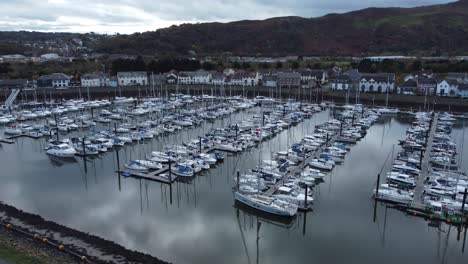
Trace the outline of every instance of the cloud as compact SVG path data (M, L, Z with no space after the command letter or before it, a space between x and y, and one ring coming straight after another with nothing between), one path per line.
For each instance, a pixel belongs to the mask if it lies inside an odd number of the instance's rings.
M446 3L450 0L362 0L358 1L326 0L293 0L289 1L279 0L206 0L192 1L174 0L161 2L157 1L131 0L82 0L78 1L64 0L50 0L46 1L26 0L12 0L7 3L0 4L0 30L27 30L50 31L88 32L113 33L129 33L147 31L182 23L209 22L214 21L225 22L246 19L265 19L271 17L293 15L307 17L314 17L324 15L328 13L340 13L368 7L386 7L391 6L408 7Z

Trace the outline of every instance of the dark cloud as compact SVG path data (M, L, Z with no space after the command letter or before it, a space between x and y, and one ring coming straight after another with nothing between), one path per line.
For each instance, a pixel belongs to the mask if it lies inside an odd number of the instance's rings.
M186 22L196 22L219 21L224 22L243 19L263 19L271 17L293 15L307 17L315 17L330 13L340 13L368 7L387 7L391 6L406 7L446 3L452 1L448 0L357 0L352 1L334 0L292 0L288 1L280 0L207 0L191 1L175 0L162 2L158 1L128 0L82 0L78 2L69 0L48 0L44 1L26 0L13 0L0 5L0 30L35 30L48 31L99 32L112 33L116 32L125 33L150 30Z

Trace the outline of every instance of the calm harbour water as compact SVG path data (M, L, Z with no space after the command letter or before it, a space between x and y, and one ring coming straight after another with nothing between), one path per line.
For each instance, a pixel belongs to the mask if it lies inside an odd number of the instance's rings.
M378 204L374 223L374 204L371 196L377 175L397 140L403 138L411 120L398 117L382 119L368 130L368 134L351 149L342 165L335 168L315 190L313 212L301 213L291 222L281 222L270 220L242 208L235 208L232 192L236 170L245 171L256 166L260 159L268 159L272 153L284 149L290 144L301 139L304 134L312 132L314 125L322 123L331 118L329 111L324 111L255 148L248 152L233 156L226 155L225 162L197 177L190 183L178 183L173 186L171 203L169 187L160 183L122 177L119 190L119 179L115 173L116 167L115 152L110 152L89 162L86 174L82 159L65 163L53 160L44 153L45 140L19 139L12 145L3 144L0 148L0 200L28 212L38 214L49 220L114 241L128 248L148 253L164 260L177 263L382 263L467 263L468 253L462 253L463 235L457 242L457 228L441 225L440 229L428 226L428 222ZM213 127L222 127L250 117L259 112L256 108L192 129L161 139L154 139L143 144L132 144L120 150L121 164L133 158L142 158L152 150L157 150L163 145L190 139L203 134ZM462 125L457 125L452 135L460 147L464 138ZM468 159L463 157L465 169L468 163Z

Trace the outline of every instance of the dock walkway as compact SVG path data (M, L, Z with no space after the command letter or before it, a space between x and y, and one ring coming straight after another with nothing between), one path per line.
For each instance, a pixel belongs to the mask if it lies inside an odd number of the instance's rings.
M428 137L423 159L422 159L420 175L417 177L417 181L416 186L414 190L414 197L412 207L425 208L423 200L424 184L425 179L429 176L430 166L430 154L432 150L434 136L436 131L438 116L436 113L433 118L430 131Z

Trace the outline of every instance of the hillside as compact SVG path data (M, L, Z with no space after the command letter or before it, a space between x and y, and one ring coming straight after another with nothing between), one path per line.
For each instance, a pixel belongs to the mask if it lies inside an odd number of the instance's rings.
M86 52L92 51L119 54L152 55L217 55L226 53L236 55L318 55L323 56L352 55L356 56L369 55L437 55L441 54L458 55L466 55L468 51L468 0L462 0L454 3L411 8L370 8L342 14L330 14L319 18L282 17L260 20L248 20L225 23L204 23L180 25L149 32L112 36L92 34L47 33L33 32L0 32L0 54L26 51L54 43L53 49L62 50L76 47L71 51ZM79 46L71 40L78 38L84 41Z
M192 50L199 54L217 54L225 52L242 55L250 54L277 55L291 54L318 55L353 55L386 54L418 54L431 55L448 52L460 54L468 52L468 0L463 0L455 3L412 8L370 8L343 14L331 14L317 18L285 17L273 18L260 21L254 20L218 23L185 24L149 32L117 36L102 42L97 47L98 51L113 53L129 53L152 54L170 53L185 54Z

